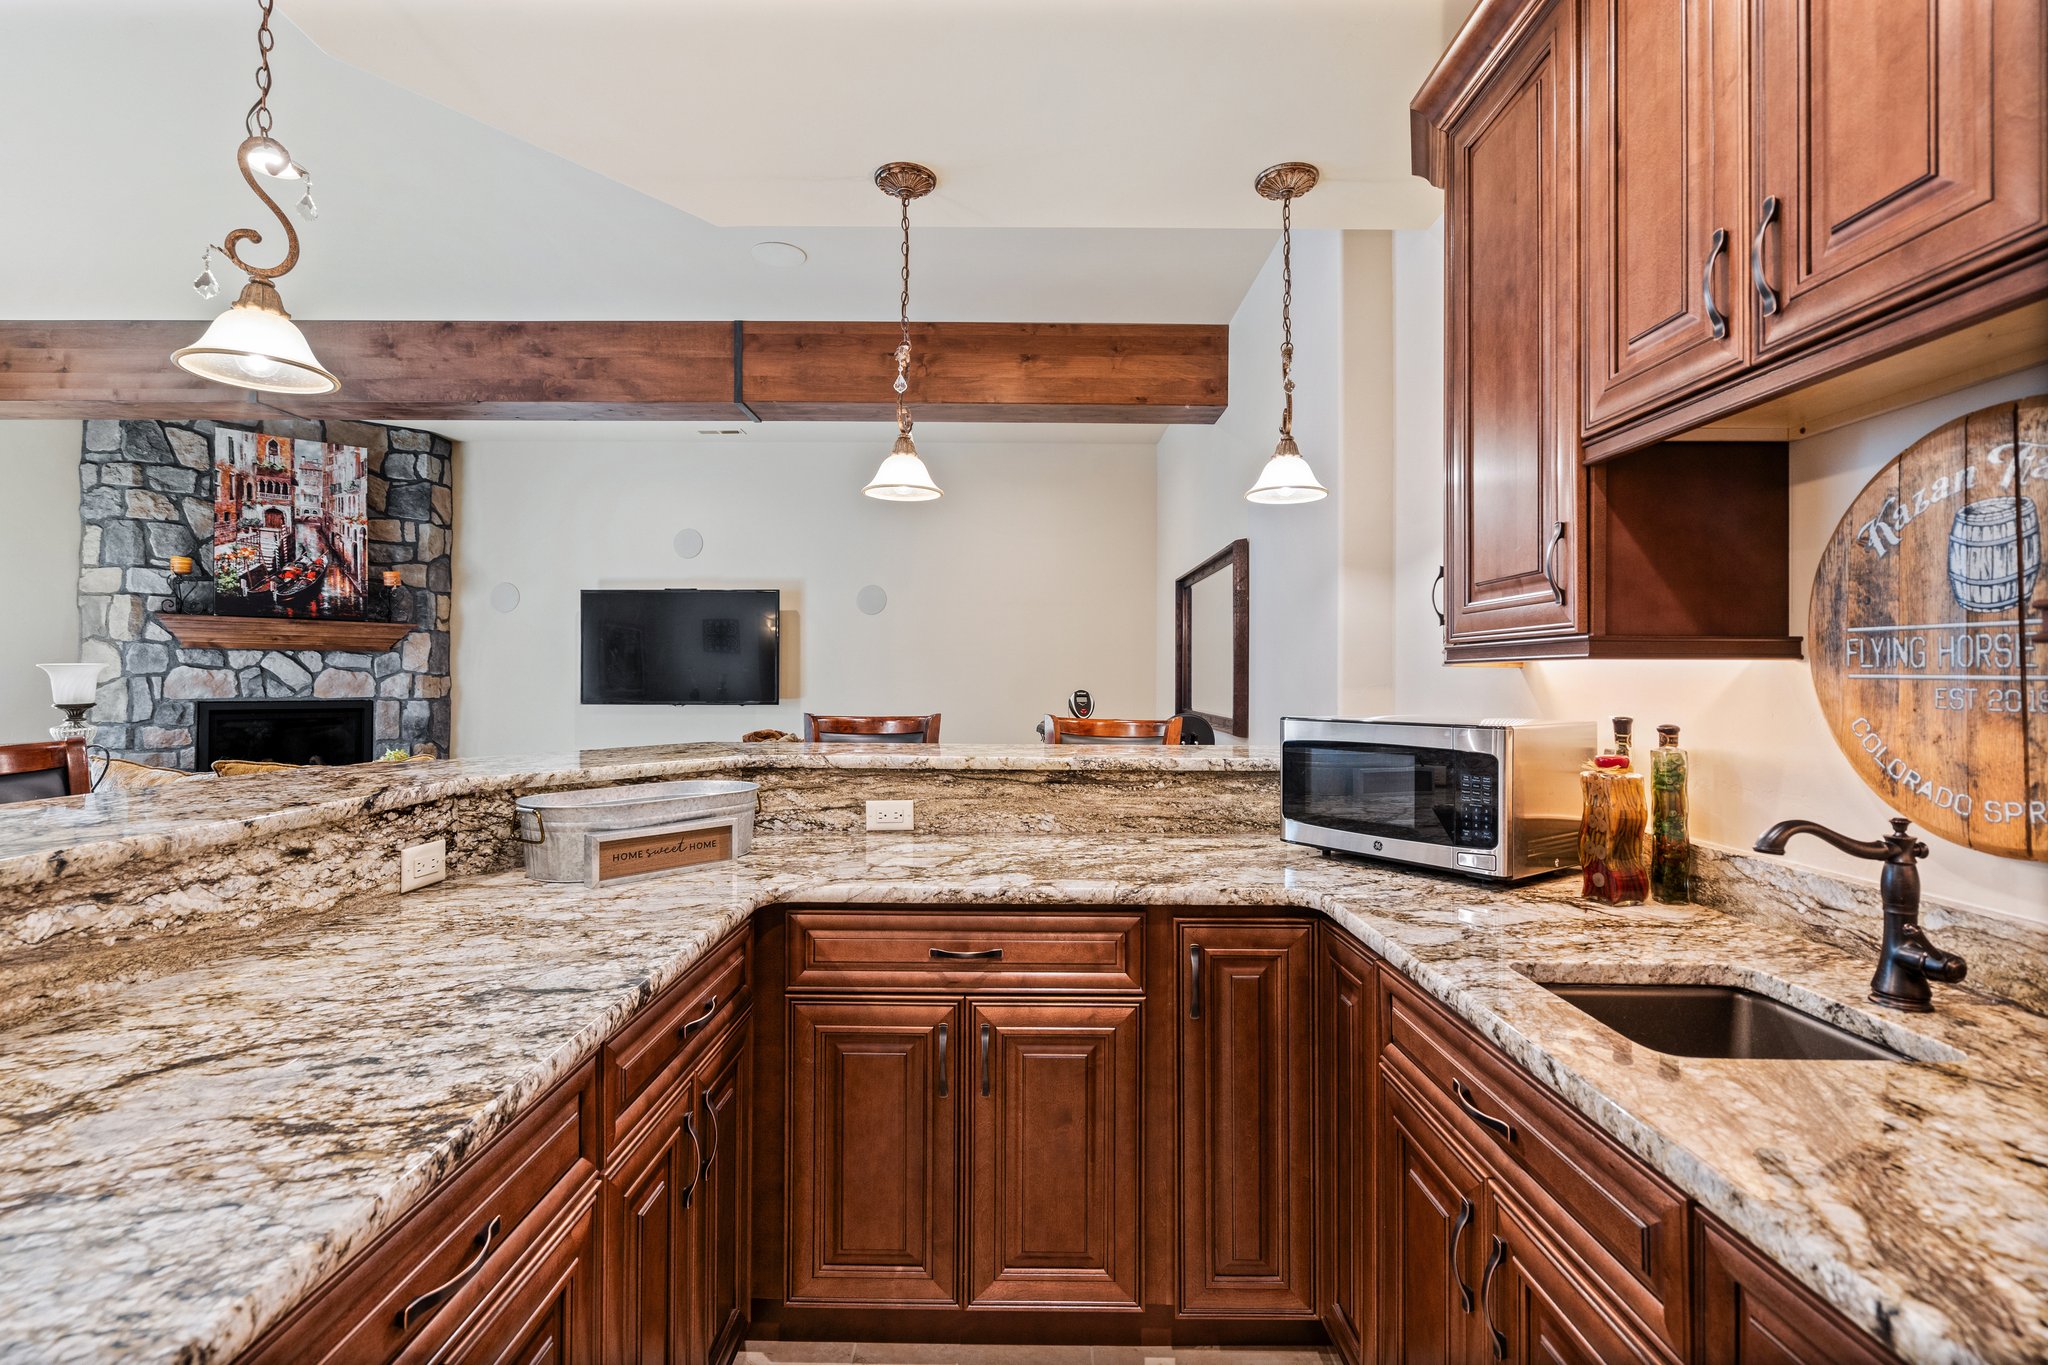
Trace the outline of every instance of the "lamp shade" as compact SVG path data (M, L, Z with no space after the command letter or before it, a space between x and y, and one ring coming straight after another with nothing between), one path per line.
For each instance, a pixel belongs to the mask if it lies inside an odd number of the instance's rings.
M890 453L881 464L874 477L862 490L867 496L883 500L909 502L931 500L942 497L942 490L935 484L907 431L898 437Z
M1310 467L1291 437L1282 437L1252 488L1246 492L1247 501L1270 504L1295 504L1315 501L1326 497L1328 490L1318 483Z
M286 314L275 289L265 280L251 280L230 309L217 317L197 343L174 352L172 358L179 367L207 379L242 388L290 394L324 394L340 390L339 380L318 362L303 335Z
M36 665L49 677L54 707L92 705L96 699L98 680L105 665L94 663L73 662Z

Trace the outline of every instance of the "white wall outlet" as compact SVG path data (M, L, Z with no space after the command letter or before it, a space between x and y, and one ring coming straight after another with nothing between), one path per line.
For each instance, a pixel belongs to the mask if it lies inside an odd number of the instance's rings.
M911 831L914 827L914 802L909 800L868 800L866 804L866 828L870 831Z
M424 886L443 881L446 877L446 839L442 838L405 848L401 855L401 892L409 892Z

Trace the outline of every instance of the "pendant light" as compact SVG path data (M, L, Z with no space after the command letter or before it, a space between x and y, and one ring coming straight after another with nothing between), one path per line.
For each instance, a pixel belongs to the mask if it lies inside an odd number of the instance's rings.
M924 166L907 162L892 162L877 169L874 179L879 188L899 201L901 237L900 343L895 353L897 371L894 386L899 433L891 450L863 491L869 497L891 501L927 501L943 496L916 450L906 398L911 350L908 316L910 277L909 202L928 194L936 185L936 175Z
M1289 162L1270 167L1259 174L1254 183L1259 195L1282 203L1282 252L1283 266L1281 371L1283 382L1283 407L1276 450L1245 497L1253 503L1280 504L1306 503L1326 498L1328 490L1318 483L1306 459L1301 454L1291 433L1294 385L1291 375L1293 348L1291 333L1291 200L1315 187L1320 175L1316 167L1307 163Z
M309 174L271 134L272 118L267 102L271 87L269 56L275 42L270 26L274 0L257 0L261 14L257 38L260 60L256 73L258 96L245 118L246 137L237 150L237 165L246 183L283 225L286 251L275 267L254 266L237 253L238 244L262 242L259 230L238 227L218 246L208 245L202 255L202 270L192 285L202 299L212 299L220 290L210 264L216 250L249 277L234 305L215 320L197 342L174 352L171 359L181 368L207 379L241 388L301 395L329 394L341 388L338 378L319 363L302 333L291 320L272 281L292 269L299 256L299 241L290 219L256 177L302 182L297 208L308 220L318 216Z

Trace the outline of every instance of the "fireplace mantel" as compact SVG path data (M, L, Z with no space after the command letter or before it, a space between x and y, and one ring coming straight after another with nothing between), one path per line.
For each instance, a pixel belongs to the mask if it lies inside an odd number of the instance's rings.
M423 628L410 623L219 616L207 614L161 613L154 618L184 647L247 650L327 650L378 653L391 649L409 632Z

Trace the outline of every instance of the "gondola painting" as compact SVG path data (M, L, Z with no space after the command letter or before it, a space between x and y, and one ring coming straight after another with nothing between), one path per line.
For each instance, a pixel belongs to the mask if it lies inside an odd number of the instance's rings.
M215 432L214 575L217 613L238 616L363 619L368 572L366 506L368 453L366 448L297 440L250 431L220 429Z

